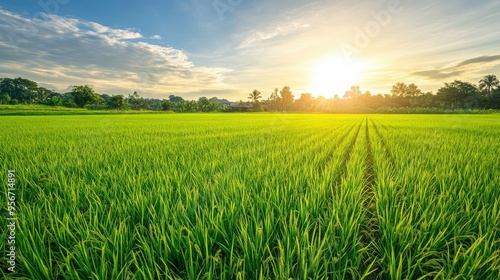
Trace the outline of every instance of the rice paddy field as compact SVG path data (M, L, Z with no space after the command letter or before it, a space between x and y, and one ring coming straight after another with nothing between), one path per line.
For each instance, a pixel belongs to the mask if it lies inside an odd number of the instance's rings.
M7 116L0 117L0 178L3 187L0 199L3 224L0 233L4 250L1 255L1 278L8 279L500 279L500 115L324 115L290 114L150 114L138 115Z

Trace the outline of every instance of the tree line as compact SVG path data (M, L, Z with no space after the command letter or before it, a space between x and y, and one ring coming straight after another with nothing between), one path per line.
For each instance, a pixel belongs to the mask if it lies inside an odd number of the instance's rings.
M36 82L22 78L0 78L0 104L39 104L53 106L62 106L70 108L86 108L92 110L141 110L164 111L189 112L221 112L227 110L227 106L223 106L230 103L225 99L200 97L197 101L189 100L184 100L181 96L170 95L168 99L164 99L146 98L141 96L136 92L127 96L121 95L98 94L89 85L78 86L74 86L71 91L63 94L54 91L43 87L39 87Z
M352 86L350 90L346 91L342 98L337 95L332 99L326 99L321 96L315 98L311 93L304 93L296 100L289 87L285 87L280 91L276 88L268 99L264 100L261 92L257 90L252 91L248 97L254 111L287 111L310 112L354 113L373 112L387 113L394 112L434 112L451 111L500 109L500 83L496 75L488 75L479 81L477 86L471 83L458 80L445 84L435 93L422 91L414 84L396 83L392 88L390 94L381 94L373 95L368 91L363 93L359 86Z
M136 92L127 96L117 95L98 94L90 87L86 85L73 87L71 91L62 94L43 87L39 87L36 82L22 78L0 78L0 104L40 104L52 106L64 106L70 108L85 108L93 110L143 110L189 112L261 111L329 112L336 113L379 112L433 112L438 110L491 109L500 109L500 83L496 75L487 75L476 85L458 80L445 84L435 93L421 91L416 84L397 83L392 88L390 94L381 94L373 95L368 91L363 93L359 86L354 86L341 97L337 96L331 99L320 96L315 98L312 93L302 93L297 100L289 87L285 86L282 90L274 89L266 100L260 90L254 90L250 93L246 102L240 100L236 105L225 99L201 97L196 101L192 100L184 100L181 96L170 95L168 99L144 98Z

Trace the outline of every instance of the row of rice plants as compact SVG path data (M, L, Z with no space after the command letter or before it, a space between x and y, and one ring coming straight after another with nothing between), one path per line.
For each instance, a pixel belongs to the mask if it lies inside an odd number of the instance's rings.
M462 116L382 116L376 118L372 130L378 137L373 142L377 183L377 213L380 229L380 240L377 245L382 264L384 278L399 279L435 278L442 279L498 279L500 275L500 188L499 156L492 151L498 151L499 126L496 117L473 116L469 118Z

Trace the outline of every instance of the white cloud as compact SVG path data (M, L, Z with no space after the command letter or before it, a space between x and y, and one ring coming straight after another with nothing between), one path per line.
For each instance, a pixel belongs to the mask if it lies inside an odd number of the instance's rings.
M70 84L93 84L99 92L126 94L137 90L148 95L152 95L210 90L223 87L224 74L230 70L222 68L202 67L195 65L183 50L136 41L146 37L138 32L132 30L111 28L94 22L52 15L44 15L44 19L31 19L0 9L0 46L0 73L8 73L13 76L20 76L44 83L49 83L63 90ZM152 39L162 39L157 34Z
M126 40L133 39L139 39L144 37L140 34L141 33L130 31L131 30L119 29L113 29L94 22L82 22L82 26L87 26L91 29L90 34L94 34L95 31L98 34L118 39Z
M259 43L260 42L272 39L276 37L282 36L286 36L300 31L308 28L310 25L306 23L294 22L290 22L286 24L266 29L262 31L254 30L250 31L244 40L240 44L237 48L240 49L247 48Z

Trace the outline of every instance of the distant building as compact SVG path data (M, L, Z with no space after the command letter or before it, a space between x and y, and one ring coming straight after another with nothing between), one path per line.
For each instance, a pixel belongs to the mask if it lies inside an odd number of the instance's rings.
M220 105L230 107L231 105L235 105L238 103L227 101L229 100L219 100L218 102Z
M235 103L229 106L229 110L233 112L245 112L252 111L253 107L253 105L251 104L245 103L247 104L239 104Z
M218 99L217 97L213 97L209 99L211 101L217 103L222 106L229 107L232 105L234 105L238 103L228 101L227 99Z

